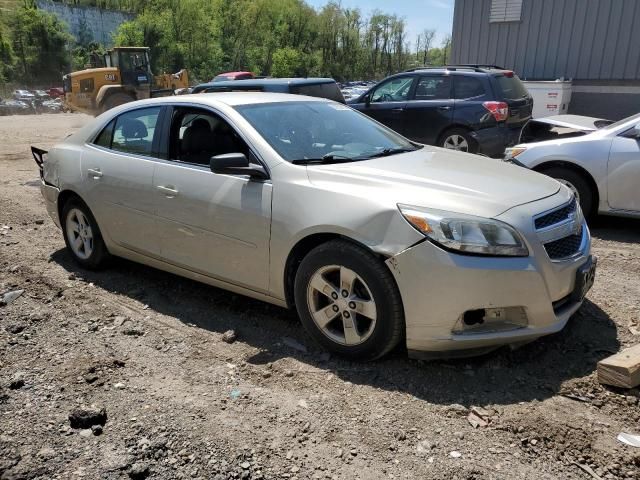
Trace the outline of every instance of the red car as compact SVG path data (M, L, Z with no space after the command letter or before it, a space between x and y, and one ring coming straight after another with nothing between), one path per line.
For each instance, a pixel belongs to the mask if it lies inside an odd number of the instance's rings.
M212 82L224 81L235 80L241 80L252 79L256 77L252 72L242 71L237 71L235 72L230 72L222 73L213 78Z
M48 95L53 99L63 96L64 96L64 91L62 87L52 87L47 90Z

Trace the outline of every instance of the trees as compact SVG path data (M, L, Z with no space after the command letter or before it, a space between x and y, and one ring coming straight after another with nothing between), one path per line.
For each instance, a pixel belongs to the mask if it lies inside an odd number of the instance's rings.
M25 7L17 10L11 19L12 29L11 33L13 50L16 62L15 71L17 78L28 84L37 80L41 82L59 82L62 75L69 69L69 58L66 45L74 39L68 32L67 26L54 15L29 7Z

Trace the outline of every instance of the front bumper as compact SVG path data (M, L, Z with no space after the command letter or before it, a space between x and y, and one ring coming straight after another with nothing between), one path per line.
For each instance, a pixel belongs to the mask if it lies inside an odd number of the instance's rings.
M558 195L554 195L551 200L540 201L513 209L498 217L514 226L523 233L530 252L529 257L489 257L462 255L446 251L426 240L388 259L387 263L397 283L403 300L406 326L406 344L411 356L429 356L425 352L447 356L462 356L482 353L503 345L524 343L563 329L569 319L581 306L583 300L572 295L576 286L576 272L590 259L590 236L585 223L586 240L579 255L563 262L552 262L541 243L537 242L533 228L529 231L519 225L517 218L534 218L530 214L546 210L545 205L559 205ZM526 313L526 325L502 331L474 331L460 332L459 327L466 312L477 310L517 308Z

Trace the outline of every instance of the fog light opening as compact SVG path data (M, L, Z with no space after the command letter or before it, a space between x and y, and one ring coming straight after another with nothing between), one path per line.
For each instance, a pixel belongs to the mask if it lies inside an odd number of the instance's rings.
M458 320L452 332L455 335L465 335L508 331L527 327L528 323L528 319L524 307L516 307L485 308L469 310L463 313Z

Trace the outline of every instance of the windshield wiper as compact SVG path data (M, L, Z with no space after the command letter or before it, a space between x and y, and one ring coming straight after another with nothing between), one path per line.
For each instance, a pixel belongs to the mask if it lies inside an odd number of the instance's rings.
M409 148L404 147L400 148L386 148L379 152L374 153L366 157L367 159L371 158L384 157L397 154L415 151L418 148Z
M305 165L308 164L322 164L339 163L343 163L358 160L352 157L344 156L337 154L327 154L320 158L295 159L290 162L293 164Z

